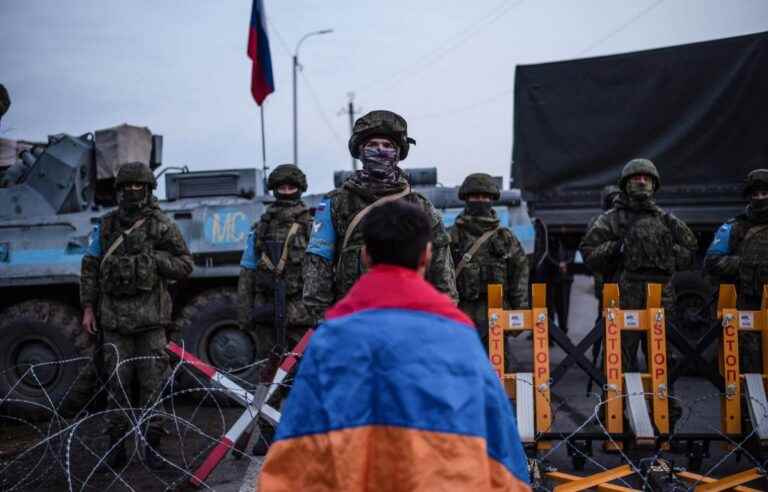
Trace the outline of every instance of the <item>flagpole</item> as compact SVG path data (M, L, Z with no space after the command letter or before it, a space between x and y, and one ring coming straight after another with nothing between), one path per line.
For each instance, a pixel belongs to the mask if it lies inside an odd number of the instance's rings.
M260 106L261 139L262 159L263 178L265 183L267 179L267 173L268 169L266 161L266 151L265 134L264 111L264 105L263 102Z

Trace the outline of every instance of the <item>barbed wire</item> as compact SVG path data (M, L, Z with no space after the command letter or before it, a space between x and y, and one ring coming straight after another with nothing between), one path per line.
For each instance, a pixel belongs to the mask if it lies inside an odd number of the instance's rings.
M119 405L120 401L130 402L131 389L121 378L122 369L162 356L151 356L120 359L115 346L106 345L102 350L115 352L115 367L97 383L92 382L97 359L94 355L7 369L0 377L19 376L6 394L0 394L0 425L3 429L0 445L0 490L77 490L178 490L192 479L197 469L244 410L229 403L234 391L217 386L185 361L179 360L170 364L159 395L145 406ZM654 449L624 447L625 442L610 433L604 421L603 410L609 403L635 396L648 399L658 396L651 392L631 393L592 392L584 396L591 411L577 416L578 422L573 419L572 398L562 398L550 387L549 403L552 417L548 428L540 431L538 438L551 440L551 447L541 449L531 461L535 490L554 490L553 481L545 471L558 469L552 463L562 463L565 453L598 472L610 469L609 462L592 454L591 440L610 444L618 461L629 466L633 474L613 481L618 485L645 490L693 490L702 483L702 478L686 482L676 476L688 451L674 450L673 442L686 437L685 430L696 419L711 414L712 407L732 396L716 390L685 399L671 392L667 397L670 406L676 401L681 411L664 444L657 444ZM732 472L734 465L745 470L755 468L764 473L766 466L765 457L754 451L757 428L747 426L739 436L726 434L716 425L706 422L707 436L729 447L722 454L713 456L701 473L702 477L714 477ZM264 358L230 371L220 371L248 392L269 389L260 374L255 380L241 375L255 368L261 372L274 369L275 359ZM53 365L60 370L70 365L79 368L78 375L60 396L52 395L38 376ZM165 438L158 451L151 448L144 428L153 420L161 420ZM124 419L129 425L118 441L106 443L105 425L115 418ZM118 446L127 446L128 463L118 469L112 469L108 459ZM164 470L155 470L146 465L144 453L155 451L165 465ZM87 399L72 404L77 385L92 385ZM258 459L247 450L232 449L233 457L247 459L249 464ZM106 408L97 401L110 391L122 392ZM768 419L768 409L761 405L751 405L761 409L754 418ZM668 489L661 488L655 477L660 473L666 477ZM213 491L216 484L203 480L199 487ZM34 398L24 398L32 386L38 395ZM586 440L591 441L589 450L579 444ZM280 385L290 387L290 380Z

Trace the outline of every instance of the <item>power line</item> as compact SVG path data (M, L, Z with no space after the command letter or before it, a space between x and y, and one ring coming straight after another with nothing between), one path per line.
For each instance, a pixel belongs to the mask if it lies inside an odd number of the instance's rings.
M291 57L292 54L285 40L277 29L275 25L270 18L267 18L267 21L270 27L270 30L274 33L278 40L281 47L287 56Z
M315 109L336 141L341 145L345 145L345 143L334 128L323 109L317 94L303 69L300 73L311 96Z
M494 94L488 97L474 102L470 104L435 113L435 112L422 114L413 116L409 116L409 119L431 119L458 114L473 110L491 103L514 92L514 88L510 88Z
M586 54L604 42L611 38L625 29L661 4L665 0L658 0L639 12L610 32L592 43L583 50L576 54L577 57Z
M364 91L377 87L381 90L391 88L410 76L421 72L429 68L466 42L486 27L494 23L503 17L510 11L522 4L524 0L510 3L506 0L495 6L476 22L464 28L424 55L416 59L413 63L388 77L365 85L359 90Z
M509 88L482 99L469 104L448 110L435 113L427 113L409 117L415 119L429 119L449 116L470 111L494 102L504 96L514 92L514 88ZM660 5L665 0L657 0L602 37L593 42L574 56L578 57L587 53L614 36L627 28Z

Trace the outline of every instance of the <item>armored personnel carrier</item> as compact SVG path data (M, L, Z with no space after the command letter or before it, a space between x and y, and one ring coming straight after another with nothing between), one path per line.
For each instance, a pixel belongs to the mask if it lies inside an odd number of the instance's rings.
M172 286L175 324L180 328L187 349L211 364L231 372L244 381L258 382L260 368L255 364L270 348L253 334L238 329L236 293L240 259L249 230L272 199L265 191L263 171L254 168L191 172L185 168L162 167L162 138L141 127L124 125L79 136L62 134L49 137L46 143L1 141L4 159L0 164L0 411L30 412L50 407L48 397L56 404L64 400L73 384L94 384L78 377L81 365L90 358L95 342L80 326L79 285L80 265L91 230L114 205L113 183L121 163L143 161L165 179L165 199L160 201L161 208L177 223L194 257L195 268L190 278ZM413 187L428 197L443 213L446 225L450 225L464 205L457 199L456 188L438 186L436 168L406 169ZM518 190L505 190L497 207L502 222L515 230L529 253L533 250L533 231ZM304 196L309 207L317 206L323 194ZM344 171L335 173L336 187L348 176Z
M3 411L10 408L29 412L35 402L48 407L47 397L58 403L76 380L81 364L70 360L89 357L94 341L80 327L79 286L80 264L90 232L101 216L113 207L113 182L120 164L139 160L158 170L162 162L162 137L144 128L125 125L79 136L51 135L47 143L35 145L3 141L4 148L15 147L19 156L12 165L0 169L0 327L0 399L4 398ZM193 172L177 169L164 175L167 199L160 202L161 208L177 222L194 256L195 268L190 280L174 285L175 317L188 348L218 367L229 369L246 367L239 376L245 379L257 378L252 363L261 349L257 340L236 327L236 289L240 258L250 226L262 213L266 199L261 170L246 169Z

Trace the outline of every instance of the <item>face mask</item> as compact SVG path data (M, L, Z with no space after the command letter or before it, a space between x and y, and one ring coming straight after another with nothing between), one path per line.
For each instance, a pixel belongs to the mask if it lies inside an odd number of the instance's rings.
M492 202L486 202L472 201L466 203L465 208L468 215L475 216L487 216L491 214L492 206Z
M280 201L295 201L299 200L301 196L301 192L299 191L289 194L280 193L276 191L274 193L275 198Z
M363 166L363 170L369 177L379 181L383 181L392 182L397 181L398 173L397 163L398 161L398 149L363 148L361 158Z
M398 149L396 148L389 149L383 148L369 148L363 147L361 159L365 165L366 162L391 166L395 166L398 161Z
M760 199L753 198L750 200L750 204L752 211L760 213L763 212L768 212L768 198L764 198Z
M650 199L653 195L653 183L649 180L650 181L642 182L630 181L627 185L627 195L632 199L639 201L646 201Z
M146 187L142 187L142 190L131 190L124 188L118 192L118 201L120 208L128 212L133 212L137 211L145 205L147 192Z

